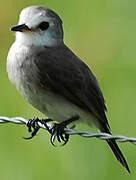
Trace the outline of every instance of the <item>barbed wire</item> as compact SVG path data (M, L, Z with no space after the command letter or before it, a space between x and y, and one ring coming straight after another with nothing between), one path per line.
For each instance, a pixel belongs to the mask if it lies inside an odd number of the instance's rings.
M90 138L98 138L102 140L113 139L119 142L128 142L136 145L136 138L132 137L130 137L119 135L113 135L106 133L95 133L84 131L77 130L73 129L65 128L64 130L66 134L71 135L79 135L83 137ZM16 124L25 125L27 126L28 120L22 117L13 117L11 118L3 116L0 116L0 123L12 123ZM47 126L48 128L49 130L52 126L52 124L48 123L46 123L46 126L40 122L37 122L38 128L43 128L41 129L47 130Z

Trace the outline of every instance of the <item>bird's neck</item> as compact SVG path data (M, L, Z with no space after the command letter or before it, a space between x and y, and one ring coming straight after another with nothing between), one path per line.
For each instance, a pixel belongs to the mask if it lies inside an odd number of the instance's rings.
M41 46L54 47L62 44L63 42L63 40L61 39L56 39L51 37L47 35L46 37L41 38L41 36L33 32L31 33L27 33L17 32L16 35L16 42L20 44L22 44L28 46Z

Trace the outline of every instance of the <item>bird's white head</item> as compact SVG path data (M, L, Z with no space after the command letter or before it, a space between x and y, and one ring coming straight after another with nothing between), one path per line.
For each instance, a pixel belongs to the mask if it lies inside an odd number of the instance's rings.
M30 46L32 45L37 46L46 46L51 47L61 45L59 44L63 43L63 34L62 21L58 15L53 11L51 9L40 6L31 6L22 10L19 20L18 25L15 26L11 28L11 31L16 31L16 41L19 43Z

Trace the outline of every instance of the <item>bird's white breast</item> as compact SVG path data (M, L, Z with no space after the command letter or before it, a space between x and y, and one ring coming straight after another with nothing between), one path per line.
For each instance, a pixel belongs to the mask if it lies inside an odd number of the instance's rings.
M21 44L14 42L16 43L13 43L9 51L7 59L7 70L10 81L14 84L17 85L19 84L20 76L19 68L20 68L25 56L28 54L28 48L24 46L21 45Z

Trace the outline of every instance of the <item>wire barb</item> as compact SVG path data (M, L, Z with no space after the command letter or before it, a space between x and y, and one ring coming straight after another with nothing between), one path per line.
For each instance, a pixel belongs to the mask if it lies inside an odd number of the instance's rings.
M98 138L102 140L113 139L117 141L118 142L128 142L136 145L136 138L132 137L129 137L121 135L111 135L107 133L95 133L84 131L76 130L72 128L71 129L67 128L64 129L64 130L66 134L71 135L79 135L83 137L90 138L94 138L92 137ZM22 117L15 117L11 118L2 116L0 116L0 123L7 123L22 124L27 126L28 120ZM41 129L47 130L47 126L49 130L51 127L52 129L52 124L46 123L46 127L43 123L39 122L37 124L38 128L43 128Z

